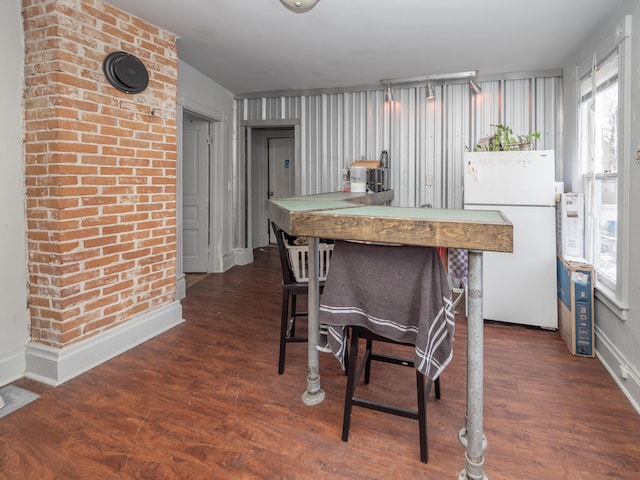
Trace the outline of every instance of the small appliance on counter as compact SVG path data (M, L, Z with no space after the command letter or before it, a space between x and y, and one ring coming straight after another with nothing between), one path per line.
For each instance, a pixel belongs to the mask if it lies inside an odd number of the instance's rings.
M367 191L378 192L389 190L386 187L387 183L388 169L382 168L377 168L373 169L367 169Z
M350 172L350 192L367 192L367 168L362 166L352 166Z
M387 151L383 149L380 160L356 160L352 163L350 171L350 191L355 192L363 192L368 191L376 193L389 190L390 186L389 177L389 159Z

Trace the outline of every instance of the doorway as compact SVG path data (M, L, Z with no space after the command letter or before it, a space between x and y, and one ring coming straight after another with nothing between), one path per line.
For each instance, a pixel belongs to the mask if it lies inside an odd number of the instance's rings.
M262 247L274 242L266 210L266 200L270 198L283 198L295 196L297 171L296 165L295 132L294 127L289 126L278 128L274 127L256 128L251 128L250 141L251 146L250 163L251 172L249 181L251 213L251 233L249 237L253 248Z

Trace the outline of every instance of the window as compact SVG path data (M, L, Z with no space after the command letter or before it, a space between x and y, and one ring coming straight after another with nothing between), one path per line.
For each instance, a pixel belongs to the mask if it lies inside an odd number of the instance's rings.
M629 102L631 86L631 54L630 45L631 17L627 15L597 49L595 53L576 70L577 160L574 180L577 189L581 189L585 196L585 256L596 269L596 296L623 320L627 319L628 312L629 236L629 200L630 184L629 173L631 152L630 143L630 111Z
M580 147L579 152L585 198L586 227L585 232L585 254L597 270L599 281L615 291L617 273L618 159L619 122L618 107L619 94L618 53L616 51L599 63L594 62L594 69L580 81L580 116L579 127Z

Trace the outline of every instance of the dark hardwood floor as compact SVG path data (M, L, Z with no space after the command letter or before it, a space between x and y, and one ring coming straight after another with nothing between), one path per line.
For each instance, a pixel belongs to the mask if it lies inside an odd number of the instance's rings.
M190 287L183 302L185 323L56 388L23 379L14 384L40 394L41 398L0 420L0 478L5 479L408 479L456 479L464 464L464 450L456 437L465 417L466 327L464 318L458 315L453 361L442 376L442 399L436 403L431 395L428 411L430 463L420 464L416 421L354 408L349 443L341 442L342 413L345 378L333 356L321 355L321 376L327 399L318 406L305 406L300 399L306 385L306 344L289 344L285 374L277 375L278 331L280 311L280 275L276 248L255 251L256 263L209 276ZM488 441L485 470L491 480L640 479L640 417L597 359L572 357L557 332L487 323L485 330L485 431ZM415 376L408 368L376 364L372 373L371 396L389 395L411 407L415 395Z

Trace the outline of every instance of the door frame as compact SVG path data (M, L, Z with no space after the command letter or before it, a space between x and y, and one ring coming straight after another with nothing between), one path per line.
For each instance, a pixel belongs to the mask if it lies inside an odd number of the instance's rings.
M185 98L180 98L177 108L177 151L176 174L176 296L179 301L186 296L186 284L183 263L183 220L182 216L183 200L183 160L182 156L183 140L183 122L184 114L189 113L210 122L210 134L213 139L213 148L209 148L209 248L207 266L207 273L223 271L224 244L225 192L226 166L225 161L227 121L226 115L201 105Z
M284 129L293 129L295 160L298 167L302 164L300 122L296 120L266 120L262 121L253 121L241 122L239 130L239 142L241 154L239 168L246 173L244 180L241 185L240 201L246 214L245 220L238 223L238 237L245 249L246 264L253 261L253 250L256 246L253 241L253 226L254 216L264 212L265 224L267 219L264 204L267 194L267 181L256 183L260 175L264 176L266 172L266 163L260 171L260 156L253 151L252 144L252 138L257 131ZM295 175L295 194L300 195L300 183L301 168L296 168Z
M209 237L211 232L209 211L211 207L210 203L211 195L210 181L211 175L210 169L211 165L212 134L213 122L189 111L183 110L183 150L182 172L184 173L185 167L192 162L197 164L192 167L197 174L198 188L198 197L201 202L206 200L206 205L198 216L198 252L197 270L189 270L195 272L203 269L207 274L209 269L210 249ZM206 147L201 151L197 149L198 155L194 158L184 158L184 144L185 132L189 122L197 121L198 129L206 137L198 140L206 142ZM184 174L181 183L183 190L182 202L183 226L182 232L183 238L183 269L186 269L187 261L184 257L184 241L186 221L184 217L185 198L184 197L185 179ZM204 238L200 237L206 234Z

